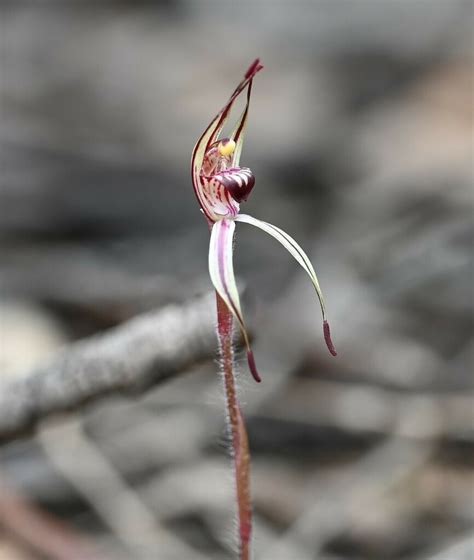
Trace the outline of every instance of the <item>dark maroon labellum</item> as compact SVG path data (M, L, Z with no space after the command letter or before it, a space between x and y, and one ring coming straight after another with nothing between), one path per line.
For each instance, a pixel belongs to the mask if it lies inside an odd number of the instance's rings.
M247 200L248 197L255 184L255 178L252 172L249 168L231 168L215 175L215 179L229 192L233 199L239 203Z

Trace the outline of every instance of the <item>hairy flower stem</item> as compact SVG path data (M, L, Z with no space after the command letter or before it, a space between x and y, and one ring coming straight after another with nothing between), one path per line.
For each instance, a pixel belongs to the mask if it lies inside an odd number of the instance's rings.
M233 327L233 317L226 304L216 292L219 342L224 383L228 422L233 451L237 504L239 538L240 560L250 560L250 544L252 525L252 512L250 492L250 457L247 434L237 396L235 381L232 339Z

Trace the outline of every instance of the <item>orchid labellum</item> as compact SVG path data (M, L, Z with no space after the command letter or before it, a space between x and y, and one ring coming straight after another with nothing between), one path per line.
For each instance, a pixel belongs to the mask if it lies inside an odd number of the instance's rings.
M282 230L275 226L240 212L240 204L246 201L255 184L255 179L251 170L239 165L249 108L253 77L263 68L258 58L250 67L226 103L206 129L198 141L192 153L192 176L193 186L202 211L211 227L211 235L209 255L209 268L211 279L217 292L237 321L241 329L247 352L249 368L256 381L261 380L257 370L241 308L233 268L233 239L236 221L252 225L262 230L277 240L285 247L308 274L318 296L322 312L324 337L331 355L337 355L331 339L329 325L327 321L324 301L318 280L309 258L295 240ZM235 101L246 89L246 104L231 135L226 138L219 138Z

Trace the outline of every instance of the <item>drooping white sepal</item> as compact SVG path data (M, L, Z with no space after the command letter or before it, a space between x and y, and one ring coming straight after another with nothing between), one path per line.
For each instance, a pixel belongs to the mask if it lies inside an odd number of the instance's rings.
M252 225L262 230L274 238L281 243L302 267L306 271L309 276L317 294L320 304L324 321L326 317L325 305L321 289L315 271L309 258L297 242L289 235L278 227L245 214L239 214L234 220Z
M211 233L209 253L209 271L212 282L216 290L236 319L239 324L244 340L247 352L247 358L250 370L257 382L261 380L256 368L254 359L246 326L243 317L237 285L235 279L233 267L233 239L235 228L235 223L233 219L222 219L215 222L212 227Z

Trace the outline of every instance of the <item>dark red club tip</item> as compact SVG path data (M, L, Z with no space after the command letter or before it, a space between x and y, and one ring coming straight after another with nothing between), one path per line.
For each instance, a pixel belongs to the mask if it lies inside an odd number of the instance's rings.
M260 60L258 57L252 64L247 71L245 75L245 79L248 79L252 77L264 67L261 63L260 65Z
M337 354L336 350L331 338L330 328L329 323L325 320L324 319L323 326L324 338L328 349L331 354L331 355L336 356Z
M251 373L256 382L260 383L262 379L261 378L257 370L257 369L253 353L250 349L247 353L247 355L248 365Z

